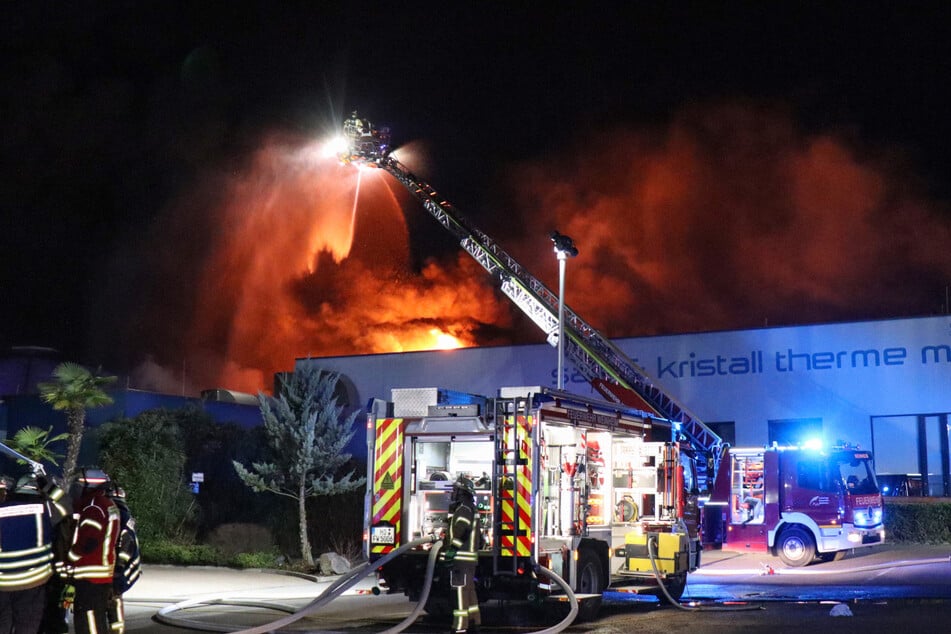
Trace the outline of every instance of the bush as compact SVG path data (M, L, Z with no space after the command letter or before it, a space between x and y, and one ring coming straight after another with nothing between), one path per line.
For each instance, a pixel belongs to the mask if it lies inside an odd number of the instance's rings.
M886 498L885 514L886 541L913 543L951 543L951 501L923 498L916 499L910 498L898 500L893 498Z
M208 536L205 542L227 556L232 556L245 553L270 552L274 550L274 540L269 529L261 525L246 523L231 523L218 526Z
M209 545L185 544L168 540L157 540L147 539L141 541L141 555L143 563L188 566L224 566L236 568L270 568L275 569L283 567L278 563L279 554L273 548L246 552L227 552Z
M186 544L160 539L142 539L141 544L141 555L143 563L151 563L188 566L199 565L218 565L220 555L212 546L195 544Z
M253 552L249 553L238 553L229 559L227 565L230 567L246 569L255 568L273 569L282 567L277 563L279 555L275 552Z

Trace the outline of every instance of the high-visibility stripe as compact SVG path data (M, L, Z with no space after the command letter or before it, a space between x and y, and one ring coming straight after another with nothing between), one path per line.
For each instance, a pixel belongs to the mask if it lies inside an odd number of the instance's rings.
M80 522L79 527L81 529L87 526L91 526L98 530L103 530L103 524L95 520L87 518Z
M51 562L53 558L53 554L50 546L43 549L32 549L29 551L18 551L16 559L0 559L0 575L9 574L7 571L21 569L25 567L32 567L37 565L41 565L47 562Z
M44 582L51 577L53 572L51 563L18 573L8 573L0 574L0 591L12 591L24 588Z
M514 480L506 486L501 486L501 516L502 528L500 536L500 552L502 556L530 556L532 547L531 529L533 512L531 506L532 458L531 441L532 417L521 416L507 416L503 423L503 439L506 456L517 455L516 463L508 466L509 473L514 472Z
M43 516L45 509L43 504L36 503L38 504L18 504L4 507L0 507L0 519L5 518L26 516L27 515Z
M399 418L375 420L374 478L371 512L371 524L388 523L394 526L395 534L394 544L374 544L371 549L372 554L386 554L401 544L401 522L403 483L402 479L403 465L403 419Z

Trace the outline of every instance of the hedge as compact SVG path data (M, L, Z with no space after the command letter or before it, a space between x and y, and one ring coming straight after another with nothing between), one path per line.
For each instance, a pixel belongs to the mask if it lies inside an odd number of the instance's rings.
M281 568L280 555L275 552L258 552L230 554L208 545L196 544L184 544L166 540L143 540L141 544L141 555L143 563L189 566L223 566L235 568Z
M885 511L886 542L903 543L951 543L951 500L944 498L886 498Z

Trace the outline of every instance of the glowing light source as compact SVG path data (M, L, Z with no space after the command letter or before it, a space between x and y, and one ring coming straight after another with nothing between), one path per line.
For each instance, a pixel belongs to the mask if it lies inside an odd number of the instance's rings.
M328 158L336 157L347 150L349 146L347 141L342 135L337 135L323 144L321 153L323 157Z
M813 438L808 440L803 443L803 448L811 450L822 450L823 446L822 440L817 438Z

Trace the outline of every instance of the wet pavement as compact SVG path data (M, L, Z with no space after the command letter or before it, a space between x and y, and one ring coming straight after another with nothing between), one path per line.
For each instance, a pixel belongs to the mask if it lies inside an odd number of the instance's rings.
M741 628L744 632L878 632L943 630L951 621L951 545L929 546L884 545L858 551L842 560L795 569L785 567L778 559L764 554L711 551L704 553L703 566L691 576L683 599L689 604L693 600L702 610L686 611L617 593L608 593L597 622L573 624L567 632L734 632ZM145 566L142 579L127 595L127 630L146 634L168 634L187 631L227 631L267 623L303 607L339 578L335 577L310 577L263 570L252 571L205 567ZM374 596L372 575L311 617L289 627L295 631L324 632L379 632L395 625L415 607L402 596ZM511 620L504 606L484 606L489 621L483 631L528 633L554 622L536 614L536 623ZM197 598L212 603L198 608L170 611L166 623L155 622L155 613L171 605ZM421 619L406 632L442 632L442 624ZM832 610L844 611L839 605L848 607L849 616L833 616ZM233 605L213 604L217 599Z

